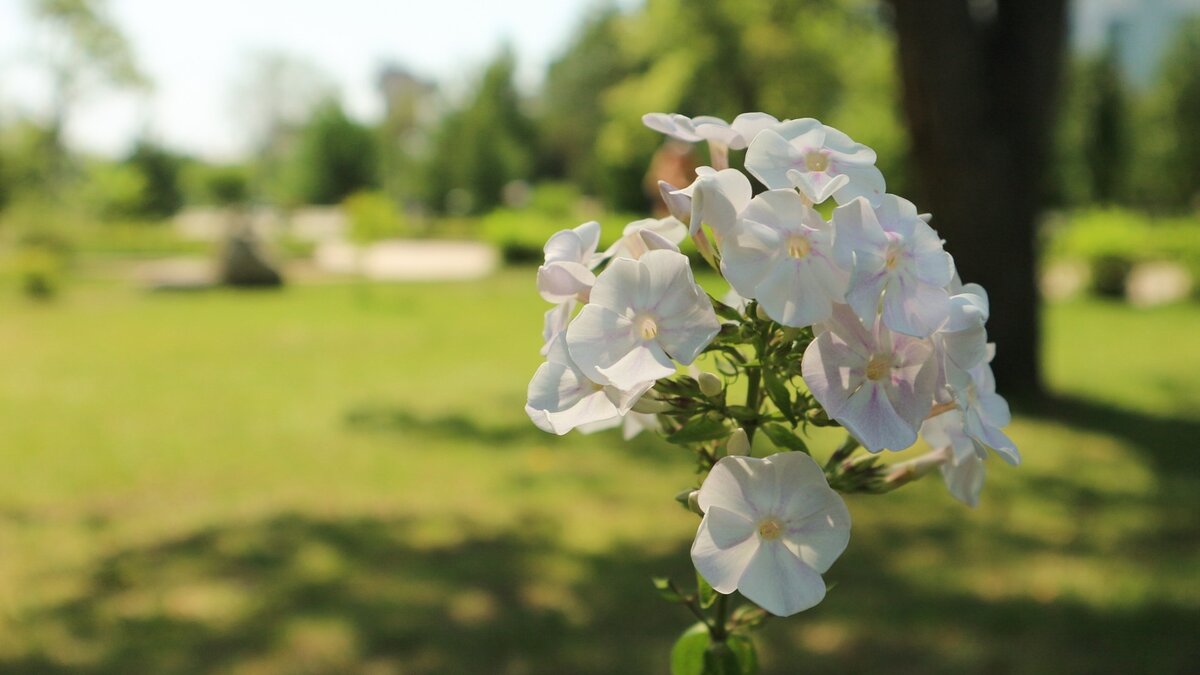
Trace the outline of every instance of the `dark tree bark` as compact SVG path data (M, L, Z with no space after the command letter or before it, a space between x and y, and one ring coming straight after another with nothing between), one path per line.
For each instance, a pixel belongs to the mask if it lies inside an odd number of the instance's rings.
M946 240L964 281L981 283L989 293L992 311L987 330L999 349L993 367L1002 392L1037 394L1040 390L1038 297L1035 273L1035 225L1043 199L1064 42L1066 13L1065 0L890 0L895 14L904 102L918 173L919 209L933 213L932 224Z

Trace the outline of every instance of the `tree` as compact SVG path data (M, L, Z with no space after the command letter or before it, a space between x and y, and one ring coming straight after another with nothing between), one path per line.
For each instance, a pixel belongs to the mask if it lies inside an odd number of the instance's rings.
M53 98L51 116L47 126L48 145L53 165L52 180L60 180L65 162L62 134L74 106L91 89L98 86L109 86L121 88L145 88L150 83L138 67L127 39L107 14L104 0L31 0L32 15L48 29L39 57L49 71Z
M1197 206L1200 198L1200 16L1181 24L1170 46L1163 57L1163 68L1157 94L1160 100L1166 128L1164 136L1173 139L1164 154L1160 178L1166 185L1176 204L1184 206Z
M285 53L268 51L252 54L247 67L232 89L232 112L237 128L242 129L255 158L251 189L258 196L276 202L285 202L295 197L293 185L289 185L285 170L288 160L295 152L300 130L312 117L317 106L335 97L335 88L328 77L319 68L303 59Z
M1130 175L1129 94L1120 70L1116 40L1111 35L1109 41L1099 56L1090 62L1085 72L1085 80L1091 99L1087 121L1088 132L1084 138L1083 152L1087 161L1093 198L1102 202L1111 203L1119 200L1127 194L1126 185Z
M378 159L376 137L372 130L348 117L338 101L330 99L317 106L308 122L300 132L297 151L291 162L295 182L293 196L298 202L314 204L337 204L356 191L376 187L378 183Z
M955 245L956 264L964 281L979 282L988 290L995 311L987 328L1000 349L993 366L1002 389L1040 391L1038 301L1034 243L1035 225L1043 199L1059 75L1065 32L1066 0L996 0L991 4L962 0L893 0L905 105L918 173L921 209L934 213L933 225Z
M124 164L141 175L142 183L141 195L137 209L137 215L148 218L161 219L173 215L182 207L184 199L180 179L181 158L146 140L139 140Z
M445 209L451 195L466 195L465 209L480 213L501 203L503 187L513 180L529 178L532 172L535 137L533 126L523 109L523 103L513 81L516 65L514 53L506 47L487 67L473 95L464 106L444 116L434 136L432 153L425 171L427 178L426 199L435 209Z

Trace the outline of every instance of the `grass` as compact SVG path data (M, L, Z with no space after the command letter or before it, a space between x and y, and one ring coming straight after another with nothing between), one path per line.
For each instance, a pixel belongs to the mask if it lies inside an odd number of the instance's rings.
M667 649L689 622L685 612L656 599L647 580L657 573L688 574L686 552L697 521L670 499L691 480L689 459L651 437L624 444L615 435L553 437L534 430L521 412L526 381L537 365L541 311L529 270L515 270L473 285L311 285L264 293L144 294L103 279L76 284L55 305L35 305L6 292L0 310L0 673L665 673ZM1200 426L1200 310L1194 304L1146 311L1084 300L1047 309L1047 371L1057 396L1048 402L1020 405L1011 431L1027 460L1018 470L993 461L982 505L973 511L953 501L935 477L885 497L850 498L855 524L850 548L826 577L837 585L818 609L766 626L760 642L765 672L1021 673L1186 672L1200 657L1200 462L1195 449Z

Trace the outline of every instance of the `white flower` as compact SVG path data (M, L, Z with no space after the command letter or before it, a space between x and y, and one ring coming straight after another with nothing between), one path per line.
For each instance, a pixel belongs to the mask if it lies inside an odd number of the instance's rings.
M951 410L925 420L920 431L921 436L931 447L944 451L946 459L940 469L948 489L955 498L971 507L977 506L985 477L982 450L965 432L962 412L957 410Z
M956 276L950 283L949 309L947 321L933 334L934 342L944 358L943 367L967 370L988 360L987 334L984 327L989 315L989 301L985 290L977 284L962 284Z
M643 123L651 129L685 142L692 143L704 140L720 144L732 150L744 149L760 131L778 125L779 121L771 115L760 112L741 113L730 124L717 117L701 116L690 118L680 114L650 113L643 115Z
M630 408L653 383L648 381L628 390L599 384L591 380L572 362L565 344L565 336L560 335L550 343L546 363L542 364L535 373L528 387L526 413L539 428L562 436L578 426L590 425L594 431L597 423L604 424L628 412Z
M697 179L686 188L676 189L664 182L660 182L659 186L669 210L680 221L688 224L690 233L694 236L700 231L701 225L708 224L718 236L722 236L733 228L740 213L749 205L752 195L752 188L748 179L741 172L734 169L716 170L710 167L700 167L696 169Z
M543 328L543 346L540 351L542 356L546 356L554 339L565 331L577 303L572 299L557 305L544 313Z
M833 231L831 226L793 190L772 190L754 197L742 215L738 226L722 240L721 268L725 277L741 296L755 298L772 319L786 326L804 327L829 318L834 303L844 302L847 276L833 261Z
M628 390L642 383L671 375L675 372L674 359L686 365L694 360L718 332L720 327L708 297L695 282L686 256L673 251L655 250L644 254L639 260L616 258L598 278L591 292L590 301L566 330L566 340L572 359L590 379Z
M678 245L688 234L688 227L672 216L660 219L649 218L631 222L624 228L622 237L603 254L603 258L626 257L637 259L650 250L666 250L679 251Z
M727 594L736 590L772 614L785 617L819 604L826 590L822 576L847 547L850 531L850 515L841 497L829 487L822 469L805 453L787 452L761 458L726 456L715 465L699 490L698 503L704 515L690 553L697 569L716 591Z
M881 173L875 166L876 153L867 146L854 142L845 134L814 119L805 118L782 123L772 128L760 131L749 145L745 159L745 168L770 189L789 189L796 186L812 203L822 203L831 196L841 205L861 196L876 201L885 193L885 182Z
M945 322L949 313L949 298L946 288L954 274L953 259L943 250L940 238L918 215L912 203L893 195L885 195L876 208L862 198L835 209L833 217L835 229L835 254L840 264L853 270L845 300L866 323L873 322L882 300L883 323L892 330L917 337L927 337Z
M963 428L967 436L984 448L992 449L1011 465L1020 464L1020 455L1014 443L1001 429L1011 423L1011 412L1005 399L996 392L995 379L989 364L983 361L969 370L947 369L947 380L956 403L962 412Z
M656 432L662 429L657 415L645 413L641 413L631 410L624 415L622 423L622 436L624 440L628 441L644 431Z
M841 423L870 451L877 452L883 449L902 450L914 444L923 419L931 411L938 366L932 357L933 349L929 341L893 333L876 320L870 332L847 305L835 305L831 319L815 327L818 335L806 350L802 362L802 376L812 394L830 417Z
M600 261L596 254L600 236L600 224L594 220L570 230L563 230L551 236L544 248L545 262L537 271L537 284L540 295L549 302L560 303L576 298L585 298L596 278L591 269Z

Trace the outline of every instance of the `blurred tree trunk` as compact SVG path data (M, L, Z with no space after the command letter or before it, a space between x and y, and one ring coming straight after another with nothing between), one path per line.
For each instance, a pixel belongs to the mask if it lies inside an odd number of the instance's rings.
M1051 136L1065 36L1066 0L889 0L895 11L904 102L921 189L919 208L934 213L932 225L945 237L964 281L981 283L988 291L993 311L988 326L990 339L998 343L998 354L993 365L1002 392L1040 392L1038 296L1035 273L1035 225L1043 200L1047 165L1051 158Z

